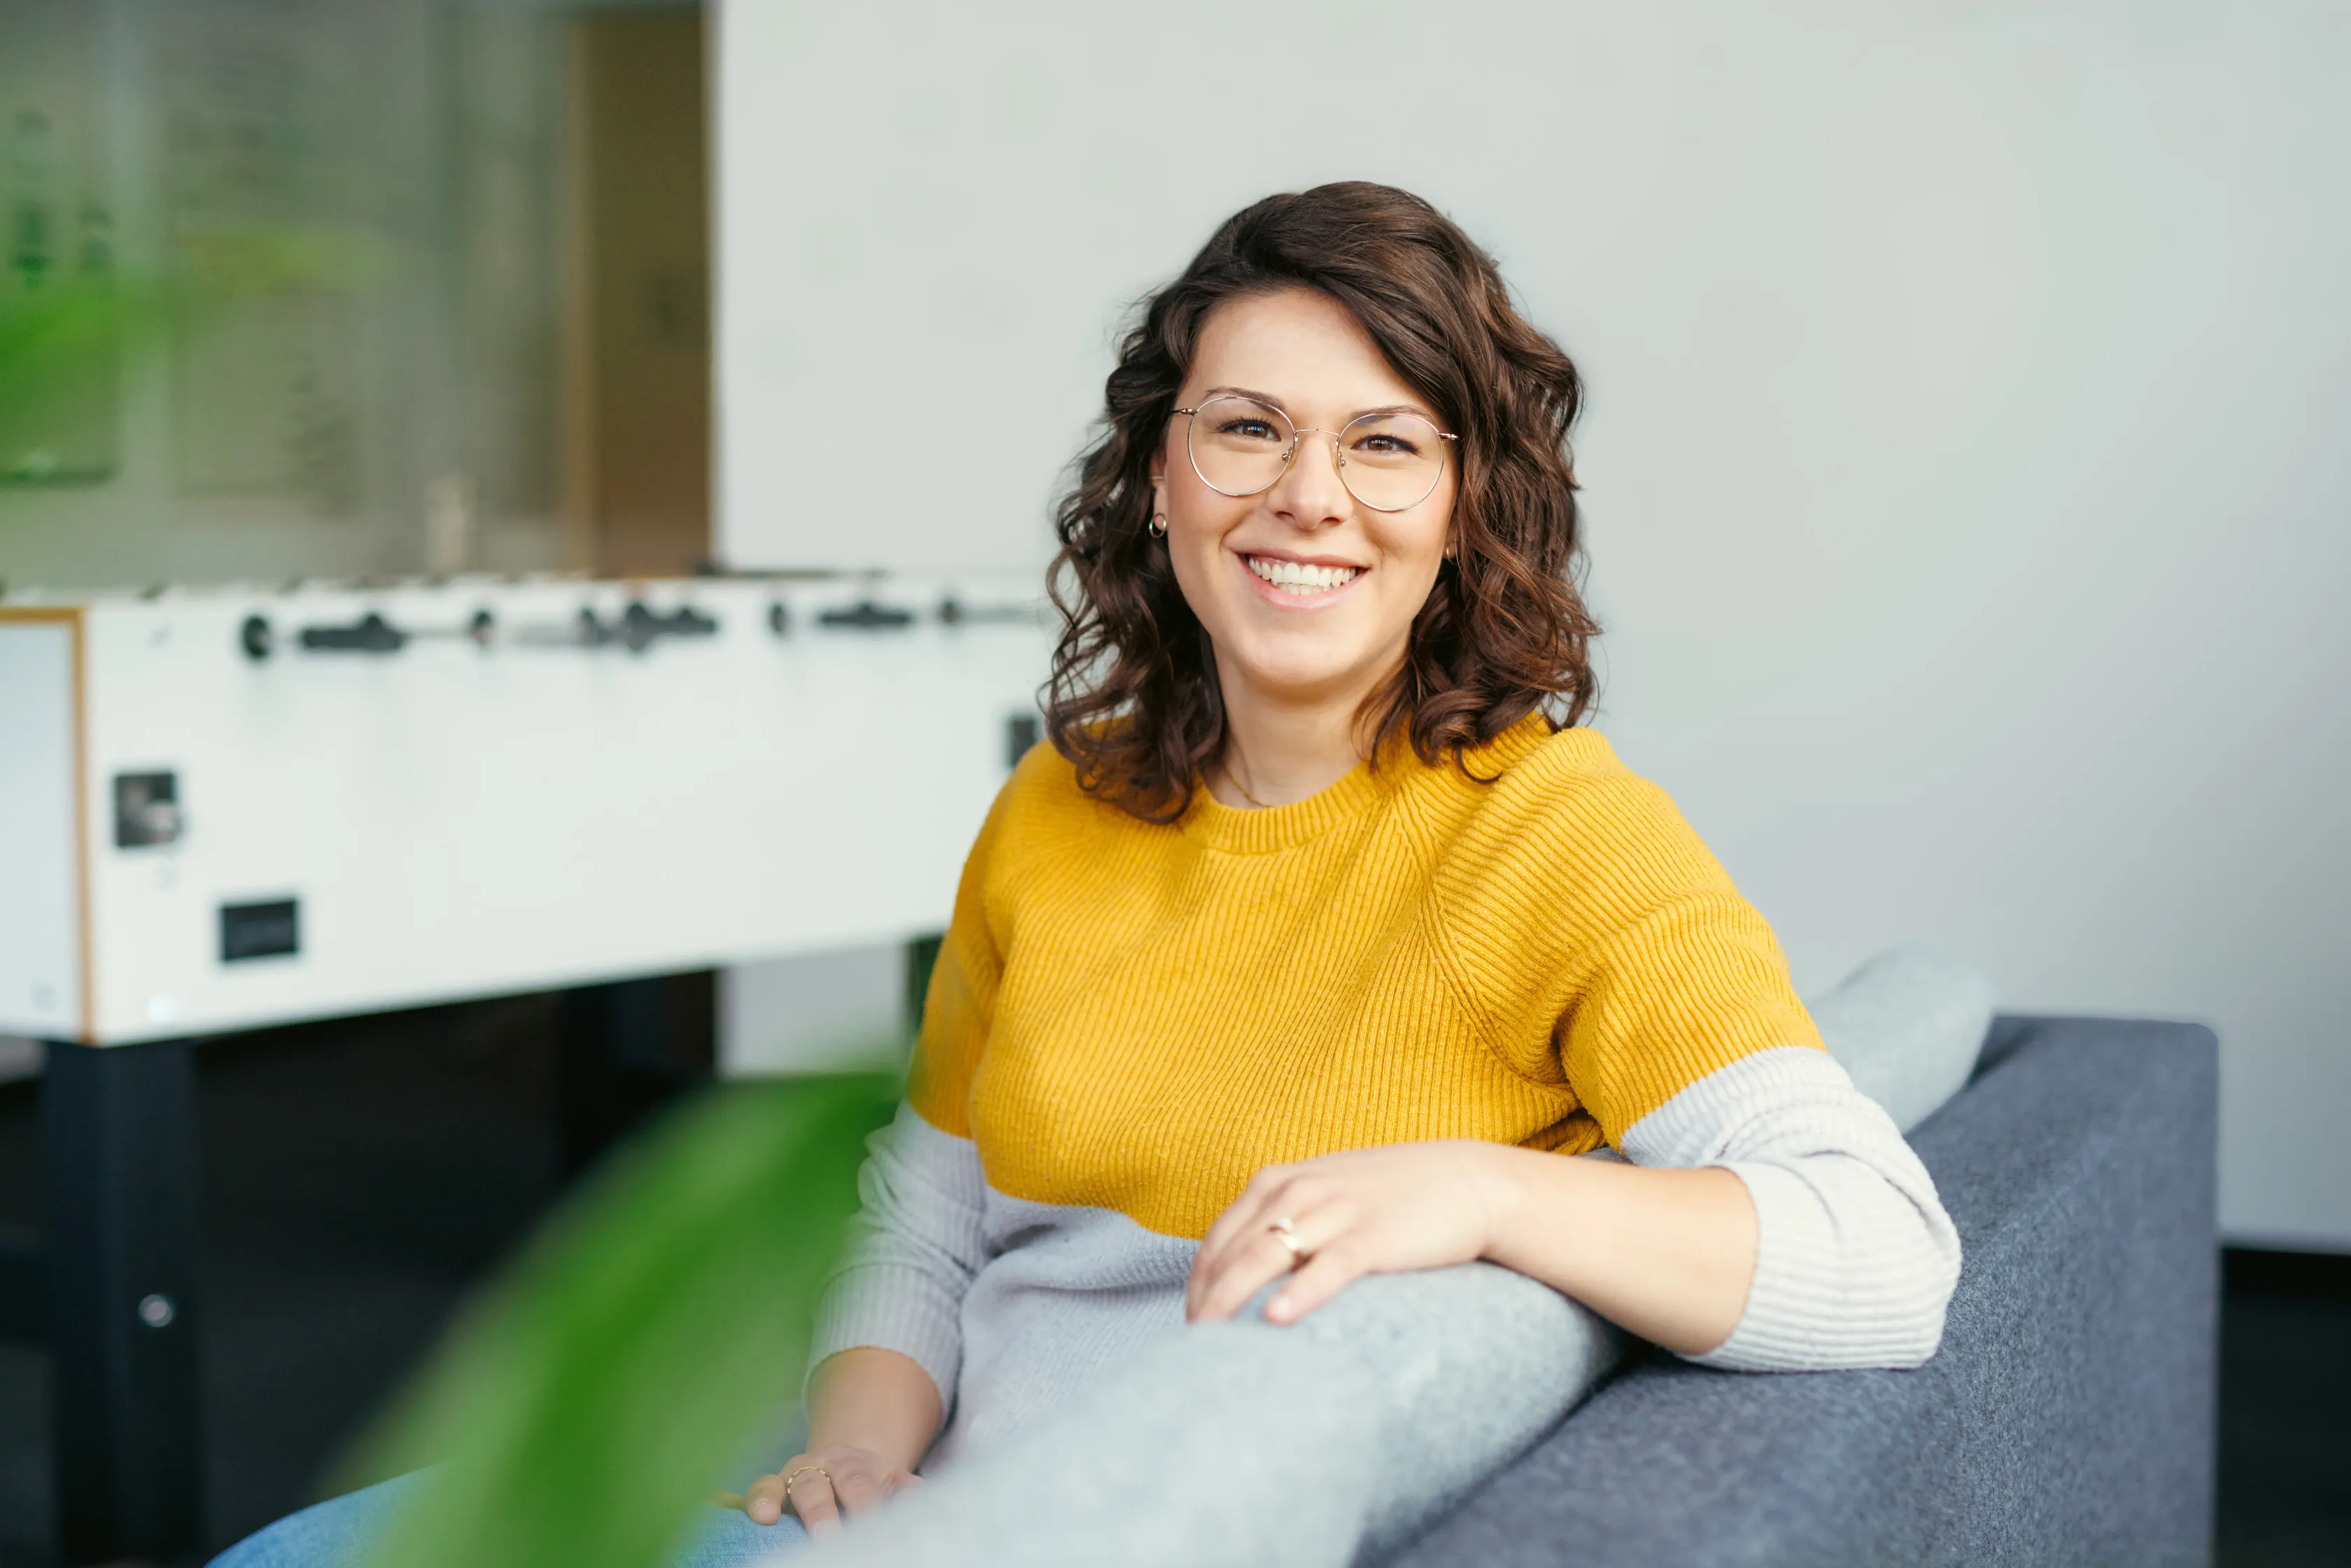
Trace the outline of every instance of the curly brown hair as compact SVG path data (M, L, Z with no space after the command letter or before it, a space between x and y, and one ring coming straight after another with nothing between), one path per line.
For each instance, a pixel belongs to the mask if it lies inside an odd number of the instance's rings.
M1562 728L1583 718L1595 693L1588 644L1599 630L1580 597L1577 490L1566 436L1582 402L1580 377L1565 352L1517 312L1493 259L1425 200L1392 186L1350 181L1264 198L1225 222L1179 277L1145 299L1108 379L1102 435L1077 461L1075 481L1054 510L1060 547L1048 588L1063 621L1045 701L1048 735L1088 790L1147 821L1168 822L1184 812L1201 773L1226 744L1225 713L1207 636L1180 591L1165 542L1150 536L1151 470L1208 315L1225 301L1294 287L1316 289L1350 309L1395 370L1457 432L1460 472L1452 524L1455 550L1412 624L1404 666L1364 705L1374 750L1401 728L1425 764L1489 740L1534 711Z

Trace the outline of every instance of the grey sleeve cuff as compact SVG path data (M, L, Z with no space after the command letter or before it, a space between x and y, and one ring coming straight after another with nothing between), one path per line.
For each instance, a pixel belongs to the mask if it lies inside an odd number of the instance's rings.
M985 1258L984 1178L973 1142L941 1132L904 1103L891 1125L873 1134L859 1180L862 1209L852 1221L850 1247L821 1297L811 1338L809 1368L846 1349L878 1346L915 1359L938 1386L943 1408L952 1407L961 1359L961 1303Z
M1625 1133L1624 1149L1635 1164L1674 1166L1722 1166L1740 1176L1756 1206L1759 1256L1746 1308L1729 1339L1694 1362L1731 1370L1785 1370L1917 1366L1936 1351L1960 1263L1959 1241L1925 1170L1883 1109L1855 1088L1843 1068L1819 1049L1788 1046L1744 1058L1692 1084Z

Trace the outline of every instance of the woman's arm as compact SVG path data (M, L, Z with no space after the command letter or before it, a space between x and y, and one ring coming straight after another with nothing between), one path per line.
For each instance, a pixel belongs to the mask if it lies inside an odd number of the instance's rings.
M1883 1111L1859 1093L1823 1051L1791 1047L1746 1057L1694 1083L1629 1129L1623 1142L1635 1165L1457 1141L1353 1151L1264 1171L1209 1232L1196 1260L1187 1305L1194 1318L1228 1317L1292 1263L1272 1221L1287 1218L1308 1260L1267 1306L1273 1321L1294 1321L1361 1275L1488 1259L1546 1281L1635 1333L1708 1364L1751 1370L1916 1365L1934 1353L1959 1266L1959 1243L1926 1173Z
M910 1356L878 1347L857 1347L837 1354L820 1364L810 1381L809 1446L812 1451L836 1446L867 1449L896 1469L911 1472L922 1458L939 1430L945 1414L941 1398L928 1374Z
M1438 1267L1486 1259L1541 1280L1637 1334L1689 1354L1712 1350L1728 1339L1745 1302L1757 1249L1757 1215L1740 1179L1727 1170L1653 1170L1469 1141L1446 1141L1350 1151L1265 1170L1210 1230L1196 1260L1187 1295L1187 1315L1196 1320L1227 1319L1292 1262L1272 1223L1288 1218L1306 1260L1265 1308L1269 1320L1289 1322L1321 1306L1363 1274Z
M1603 1159L1564 1158L1537 1151L1487 1145L1495 1219L1481 1256L1553 1286L1626 1330L1680 1354L1699 1356L1727 1342L1745 1309L1758 1252L1759 1218L1743 1182L1726 1168L1656 1170Z
M814 1537L837 1531L841 1511L859 1512L909 1485L920 1484L914 1469L934 1439L944 1416L942 1399L930 1374L914 1358L882 1347L860 1346L840 1352L820 1362L810 1379L810 1427L807 1448L752 1484L745 1511L756 1523L775 1524L789 1506Z
M1757 1214L1740 1178L1726 1169L1658 1170L1468 1141L1447 1141L1348 1151L1292 1166L1269 1167L1213 1227L1195 1263L1186 1305L1193 1319L1227 1318L1291 1264L1271 1222L1288 1217L1307 1260L1265 1308L1270 1321L1292 1322L1324 1303L1359 1276L1489 1260L1542 1281L1630 1331L1685 1354L1709 1352L1728 1340L1746 1301L1758 1249Z
M984 1180L972 1142L934 1128L910 1106L902 1106L894 1124L875 1134L858 1180L862 1208L853 1221L851 1249L820 1304L811 1357L809 1449L748 1488L746 1511L756 1522L774 1523L788 1506L814 1534L830 1533L842 1510L854 1514L915 1479L912 1471L938 1433L961 1361L961 1299L986 1257L983 1219Z

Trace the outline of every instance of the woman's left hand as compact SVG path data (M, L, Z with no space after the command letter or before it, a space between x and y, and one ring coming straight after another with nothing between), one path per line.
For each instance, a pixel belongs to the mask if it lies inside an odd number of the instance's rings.
M1510 1150L1469 1139L1352 1149L1293 1164L1264 1167L1211 1228L1196 1253L1186 1288L1186 1317L1194 1322L1228 1319L1270 1281L1295 1269L1295 1277L1267 1303L1266 1317L1276 1322L1295 1322L1364 1274L1424 1270L1470 1261L1485 1255L1510 1197L1503 1162ZM1296 1260L1274 1223L1287 1219L1301 1255Z

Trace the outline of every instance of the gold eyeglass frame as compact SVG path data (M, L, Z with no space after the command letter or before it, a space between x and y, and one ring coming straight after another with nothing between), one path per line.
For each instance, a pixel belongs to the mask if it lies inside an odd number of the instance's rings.
M1176 407L1170 412L1192 419L1186 429L1186 456L1202 483L1217 494L1238 499L1261 494L1281 482L1294 462L1305 434L1331 434L1335 472L1353 499L1368 509L1391 514L1408 510L1426 500L1442 478L1445 464L1441 456L1426 491L1410 502L1399 507L1378 507L1354 491L1345 474L1346 461L1343 441L1345 432L1367 421L1403 415L1422 421L1444 442L1458 444L1458 435L1437 428L1433 422L1408 410L1390 410L1359 415L1335 432L1320 427L1297 427L1285 411L1260 399L1236 392L1223 392L1190 408ZM1224 489L1209 480L1201 467L1192 444L1193 433L1196 431L1198 412L1219 401L1246 402L1270 409L1291 425L1292 434L1279 471L1264 485L1251 490L1236 492Z

